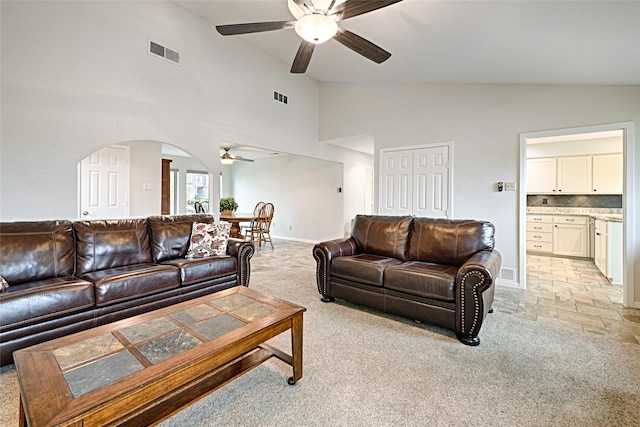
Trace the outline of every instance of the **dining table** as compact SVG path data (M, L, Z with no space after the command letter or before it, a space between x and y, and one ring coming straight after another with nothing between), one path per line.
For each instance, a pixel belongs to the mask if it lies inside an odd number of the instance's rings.
M256 219L256 216L251 213L238 213L228 214L222 213L219 220L231 223L230 237L235 238L242 238L240 226L240 222L250 222Z

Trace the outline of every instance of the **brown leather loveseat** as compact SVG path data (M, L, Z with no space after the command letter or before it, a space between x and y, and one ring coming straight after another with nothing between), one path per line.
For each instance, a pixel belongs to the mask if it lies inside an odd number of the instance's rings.
M453 330L461 342L468 345L479 345L478 333L493 301L494 284L501 266L501 255L494 248L494 225L485 221L436 219L405 216L372 216L358 215L354 220L350 237L317 243L312 251L317 263L317 285L323 301L328 302L338 298L390 313Z
M249 286L250 261L255 249L253 243L229 238L225 255L200 258L185 258L189 245L193 222L213 223L213 216L196 214L119 220L10 222L0 223L0 274L9 284L8 290L0 293L0 365L11 364L13 351L58 337L104 324L239 285Z

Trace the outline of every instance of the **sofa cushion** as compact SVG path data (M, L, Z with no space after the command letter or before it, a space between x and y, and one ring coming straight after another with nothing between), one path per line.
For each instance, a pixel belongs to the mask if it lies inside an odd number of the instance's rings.
M185 257L189 258L200 257L207 257L226 254L227 244L229 237L231 224L227 222L223 222L216 224L211 224L195 222L192 227L189 248Z
M77 274L81 275L90 272L136 264L152 262L150 242L146 219L121 219L117 220L107 220L79 221L74 223L77 240Z
M391 266L402 264L402 261L392 258L369 254L361 254L353 256L344 256L334 258L331 262L331 276L355 282L381 287L383 284L385 269Z
M482 250L492 250L494 246L494 234L495 230L493 224L485 221L424 218L414 218L409 246L409 259L438 264L450 265L459 267L474 254Z
M406 261L408 256L408 247L409 235L412 217L408 216L379 216L357 215L354 221L351 234L356 243L358 253L365 253L387 257L396 258L402 261Z
M173 266L167 265L145 264L136 264L108 269L86 273L79 277L93 283L95 287L95 294L96 306L102 306L132 299L179 287L180 283L179 270Z
M425 298L435 299L452 302L455 302L455 279L458 268L450 266L416 261L410 261L397 266L393 266L386 269L385 274L384 287L397 291Z
M152 243L152 251L154 262L161 262L170 259L186 257L185 256L189 247L192 225L194 222L205 223L214 223L214 218L208 214L193 214L189 215L181 215L149 216L148 221Z
M237 274L237 261L235 257L227 256L213 256L215 257L195 258L178 258L165 261L163 264L171 265L179 268L182 285L189 285L196 283L215 279L221 277Z
M74 274L75 252L72 222L64 220L58 221L16 222L0 223L0 275L13 285L26 282L70 275Z
M72 313L82 311L95 305L93 285L87 281L69 276L34 281L11 286L7 291L0 294L0 330L7 330L64 316Z

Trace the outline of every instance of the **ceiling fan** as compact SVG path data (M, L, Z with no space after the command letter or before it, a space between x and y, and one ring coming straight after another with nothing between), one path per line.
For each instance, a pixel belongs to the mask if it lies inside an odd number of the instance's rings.
M217 31L223 36L253 33L294 28L297 34L303 39L292 64L291 73L304 73L309 65L315 45L323 43L332 38L359 54L377 63L382 63L390 57L390 53L369 41L349 31L338 26L337 22L367 13L397 3L403 0L288 0L288 8L296 20L222 25L216 26Z
M234 160L235 161L243 161L252 162L255 160L245 158L240 156L231 155L229 152L229 148L224 148L225 152L225 153L221 155L220 159L222 164L232 164Z

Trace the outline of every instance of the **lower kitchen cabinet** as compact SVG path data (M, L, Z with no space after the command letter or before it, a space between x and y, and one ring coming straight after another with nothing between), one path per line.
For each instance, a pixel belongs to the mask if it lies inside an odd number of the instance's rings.
M594 262L596 266L602 273L606 277L615 285L622 285L623 281L623 268L622 223L596 220L595 225L594 237L595 243L594 248L595 252L594 257Z
M564 256L581 257L585 258L589 257L589 224L588 217L584 216L579 216L535 215L531 214L527 216L527 234L526 245L527 251L544 254Z
M553 251L554 255L558 255L580 257L589 257L589 235L588 218L583 216L554 216L553 221Z

